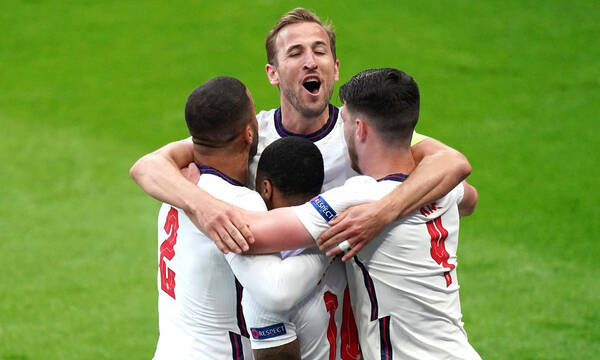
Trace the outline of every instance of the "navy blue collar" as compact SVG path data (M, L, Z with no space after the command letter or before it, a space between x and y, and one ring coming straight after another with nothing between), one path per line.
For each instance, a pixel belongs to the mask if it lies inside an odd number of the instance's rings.
M338 108L331 104L328 105L329 113L329 117L325 125L317 131L310 134L297 134L289 131L284 128L282 121L281 111L281 107L277 108L274 114L274 122L277 133L282 137L293 136L297 136L302 137L314 142L319 140L323 138L329 134L333 129L335 125L338 118L339 110Z
M402 182L409 176L401 173L397 173L395 174L391 174L377 180L378 182L382 181L389 180L395 181Z
M220 177L224 180L233 185L238 186L245 186L245 185L233 178L212 167L203 165L200 165L196 164L196 165L199 170L201 174L211 174Z

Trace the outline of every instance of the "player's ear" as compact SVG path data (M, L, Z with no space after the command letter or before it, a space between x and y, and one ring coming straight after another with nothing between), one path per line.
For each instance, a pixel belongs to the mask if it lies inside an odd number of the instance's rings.
M366 137L369 130L367 125L363 119L359 117L356 120L356 136L359 141L364 141Z
M255 134L250 123L244 128L244 138L247 144L252 144L254 136L257 136L257 134Z
M274 65L270 64L266 64L265 67L266 73L268 78L271 85L278 86L279 84L279 79L278 74Z
M273 195L273 188L270 180L266 179L262 179L260 186L260 190L259 192L261 196L267 205L269 205L272 199Z
M339 59L336 59L335 61L335 65L334 80L335 82L339 81L339 68L340 64Z

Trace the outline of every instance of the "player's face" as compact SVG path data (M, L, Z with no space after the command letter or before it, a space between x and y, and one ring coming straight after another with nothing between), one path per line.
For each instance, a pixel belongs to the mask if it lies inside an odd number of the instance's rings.
M355 145L355 140L354 135L356 131L356 126L353 115L350 112L345 105L341 111L341 115L343 123L344 132L344 136L347 146L347 150L350 158L351 164L352 169L358 173L362 174L358 166L358 158Z
M282 102L286 101L297 111L305 117L317 117L325 111L332 95L334 84L339 78L339 61L334 59L331 51L329 38L326 31L318 24L310 22L304 22L285 26L279 33L275 42L277 53L277 65L267 65L267 73L272 84L278 86L282 97Z

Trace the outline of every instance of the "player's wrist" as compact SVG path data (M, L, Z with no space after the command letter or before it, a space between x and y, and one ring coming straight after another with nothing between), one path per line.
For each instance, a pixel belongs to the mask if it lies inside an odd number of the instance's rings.
M199 205L203 202L202 201L201 197L197 194L191 194L183 197L183 202L184 206L183 210L187 213L194 216L195 217L201 217L202 213L202 209L203 207Z
M394 198L388 196L379 200L379 206L377 207L379 210L377 216L387 223L390 223L400 218L406 208L405 202L401 201L402 198L398 199L398 195Z

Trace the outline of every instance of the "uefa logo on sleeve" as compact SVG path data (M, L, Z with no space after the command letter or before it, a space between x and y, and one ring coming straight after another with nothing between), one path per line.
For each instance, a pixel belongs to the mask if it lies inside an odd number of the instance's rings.
M251 328L251 334L253 338L258 340L267 339L287 334L286 333L286 329L284 323L280 323L272 325L266 327L258 328Z

